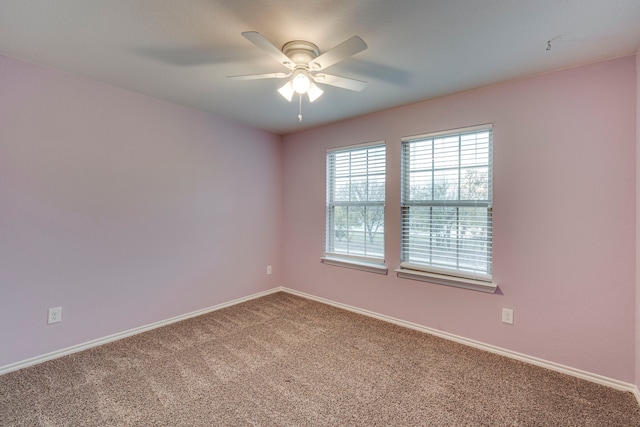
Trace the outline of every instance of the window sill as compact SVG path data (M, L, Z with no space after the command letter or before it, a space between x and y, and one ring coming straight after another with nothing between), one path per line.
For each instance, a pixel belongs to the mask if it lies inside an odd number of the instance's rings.
M442 285L455 287L472 290L489 293L495 293L497 289L497 284L490 282L465 278L457 277L434 273L403 268L399 268L394 271L397 273L397 277L402 278L423 281Z
M360 270L374 273L386 275L388 272L388 268L383 264L371 262L351 260L329 257L322 257L321 260L324 264L348 268Z

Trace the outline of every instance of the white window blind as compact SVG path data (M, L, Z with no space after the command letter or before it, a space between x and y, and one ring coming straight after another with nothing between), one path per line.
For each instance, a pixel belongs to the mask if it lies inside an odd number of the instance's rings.
M490 281L492 270L492 125L481 126L406 138L402 142L402 212L401 267L405 268L479 280Z
M327 151L327 187L326 210L326 256L365 261L384 262L384 216L386 169L386 147L384 143L377 143Z

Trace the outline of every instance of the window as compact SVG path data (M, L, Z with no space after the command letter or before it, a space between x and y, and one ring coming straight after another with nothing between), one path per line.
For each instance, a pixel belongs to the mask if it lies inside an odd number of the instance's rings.
M401 267L398 276L493 292L496 287L492 281L492 125L486 125L406 138L402 142L402 168Z
M385 194L386 172L386 147L384 142L373 143L327 151L326 241L325 255L323 259L325 263L352 267L387 274L384 265Z

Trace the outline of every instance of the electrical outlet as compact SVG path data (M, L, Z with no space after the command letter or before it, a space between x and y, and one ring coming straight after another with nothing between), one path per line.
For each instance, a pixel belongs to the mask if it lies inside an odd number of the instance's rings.
M502 311L502 322L508 324L513 324L514 322L514 311L513 309L503 308Z
M48 324L56 323L61 322L62 307L56 307L48 309Z
M267 267L267 275L271 275L272 273L272 266L270 265L268 266Z

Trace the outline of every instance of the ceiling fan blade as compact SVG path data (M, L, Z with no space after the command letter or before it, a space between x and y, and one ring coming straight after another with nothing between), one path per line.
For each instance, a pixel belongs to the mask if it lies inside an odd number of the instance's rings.
M316 74L312 76L313 80L318 83L327 85L334 86L354 91L361 91L367 86L367 82L359 80L348 78L327 74L321 73L323 74Z
M253 31L249 31L241 33L245 38L261 49L269 54L279 62L279 63L288 68L293 69L295 65L281 50L276 47L261 35L257 32Z
M309 64L310 69L313 71L321 70L329 67L343 60L364 50L369 46L358 36L354 36L339 45L315 58Z
M278 79L285 78L289 77L292 73L267 73L263 74L259 74L241 75L228 76L225 78L236 80L246 80L267 79L271 79L273 78Z

